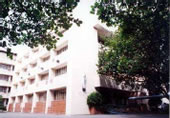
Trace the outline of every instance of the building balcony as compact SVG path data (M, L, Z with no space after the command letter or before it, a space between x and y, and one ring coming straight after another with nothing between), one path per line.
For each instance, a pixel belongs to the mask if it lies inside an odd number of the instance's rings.
M51 65L52 68L61 64L61 63L65 63L68 62L68 54L69 53L65 52L60 55L53 57L52 62L52 67Z
M40 91L47 90L48 86L48 80L44 80L37 82L35 85L35 89L36 91Z
M0 58L0 62L4 62L5 64L14 65L15 61L8 58L9 57L3 57L5 58Z
M16 96L18 92L16 92L18 91L13 89L10 93L10 96Z
M38 68L39 69L36 65L36 67L32 68L29 69L26 75L26 78L30 78L35 76L38 72Z
M36 86L35 82L34 84L29 85L25 86L25 90L24 93L27 94L35 92Z
M0 86L5 86L10 87L11 86L11 82L3 80L0 80Z
M52 77L47 81L49 81L48 84L49 88L52 89L57 88L61 88L67 86L68 78L67 80L68 76L67 78L67 73L54 77Z
M21 73L21 74L18 78L19 83L21 81L26 81L27 75L28 74Z
M1 92L0 91L0 95L3 97L1 98L9 98L9 93Z
M15 67L15 72L20 72L21 70L20 69L24 66L20 63L17 63Z
M25 87L23 87L19 86L17 89L16 93L14 93L18 96L23 95L25 92Z
M31 55L30 53L30 58L28 59L33 60L34 60L38 58L40 54L40 49L41 48L37 47L33 49Z
M50 51L49 52L46 48L42 48L40 51L39 55L37 56L41 57L47 55L49 55Z
M40 72L45 71L47 70L51 67L52 63L51 64L50 60L49 60L45 62L42 62L38 67L38 73L42 73Z
M17 85L20 80L20 78L18 77L14 77L17 79L13 79L12 83L12 87L14 85Z
M0 74L7 75L11 75L12 76L13 75L13 71L12 70L8 70L0 68Z

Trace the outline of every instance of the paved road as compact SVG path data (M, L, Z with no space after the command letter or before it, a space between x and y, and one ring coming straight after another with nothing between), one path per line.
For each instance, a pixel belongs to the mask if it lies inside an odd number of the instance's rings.
M145 114L141 115L54 115L38 114L34 114L18 113L0 113L0 118L168 118L168 115L152 115L154 114L144 115Z

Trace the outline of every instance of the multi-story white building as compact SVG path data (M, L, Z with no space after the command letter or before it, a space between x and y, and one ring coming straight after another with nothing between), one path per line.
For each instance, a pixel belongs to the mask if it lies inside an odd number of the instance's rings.
M2 48L0 48L0 96L2 96L4 105L6 107L8 103L9 94L11 89L11 85L13 77L14 64L14 60L13 60L8 57L7 58L7 54L6 51ZM15 54L14 53L13 58L15 58Z
M81 19L83 23L80 27L73 25L69 30L65 32L63 38L57 42L57 48L50 51L48 51L42 47L38 47L29 51L22 56L17 58L15 73L12 85L12 89L9 102L8 111L19 112L45 113L68 114L88 114L89 112L88 107L86 101L88 96L91 92L95 91L95 86L100 86L100 81L99 77L97 73L97 67L96 65L98 61L99 39L100 34L107 35L109 34L102 26L98 25L99 21L97 20L97 16L90 14L91 6L96 0L80 0L80 2L74 11L74 17Z

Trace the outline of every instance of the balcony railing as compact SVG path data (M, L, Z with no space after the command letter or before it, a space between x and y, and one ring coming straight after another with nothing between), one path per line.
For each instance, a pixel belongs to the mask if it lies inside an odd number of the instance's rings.
M0 80L0 85L6 86L10 86L10 82L5 80Z
M0 92L0 94L2 97L3 98L8 98L9 97L9 93L5 92Z
M11 70L4 69L0 68L0 74L11 75L13 74L13 71Z

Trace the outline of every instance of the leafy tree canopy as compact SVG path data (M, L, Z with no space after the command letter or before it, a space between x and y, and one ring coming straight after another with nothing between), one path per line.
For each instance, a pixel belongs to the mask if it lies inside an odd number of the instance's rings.
M104 22L109 26L118 26L119 29L112 38L107 38L103 41L105 41L103 50L99 53L99 61L98 70L100 74L108 75L114 77L117 82L125 81L127 85L135 87L136 83L140 83L140 85L147 88L150 92L150 94L155 94L162 93L167 95L168 89L168 76L169 70L168 65L169 45L169 7L168 0L154 0L150 1L144 0L124 0L124 2L111 2L108 0L104 1L96 2L92 8L92 13L97 14L99 19ZM142 80L138 77L144 77L143 82L138 82Z
M44 46L48 49L55 48L55 45L58 39L63 36L63 34L62 36L63 31L67 30L71 27L73 23L77 24L79 26L82 22L78 19L74 18L72 14L73 9L77 6L78 2L79 1L73 0L64 0L61 2L42 2L45 0L40 1L42 0L33 0L29 1L23 0L1 0L0 3L0 46L3 47L7 48L7 52L10 52L10 47L13 46L20 44L24 44L32 48L38 46L39 44Z

